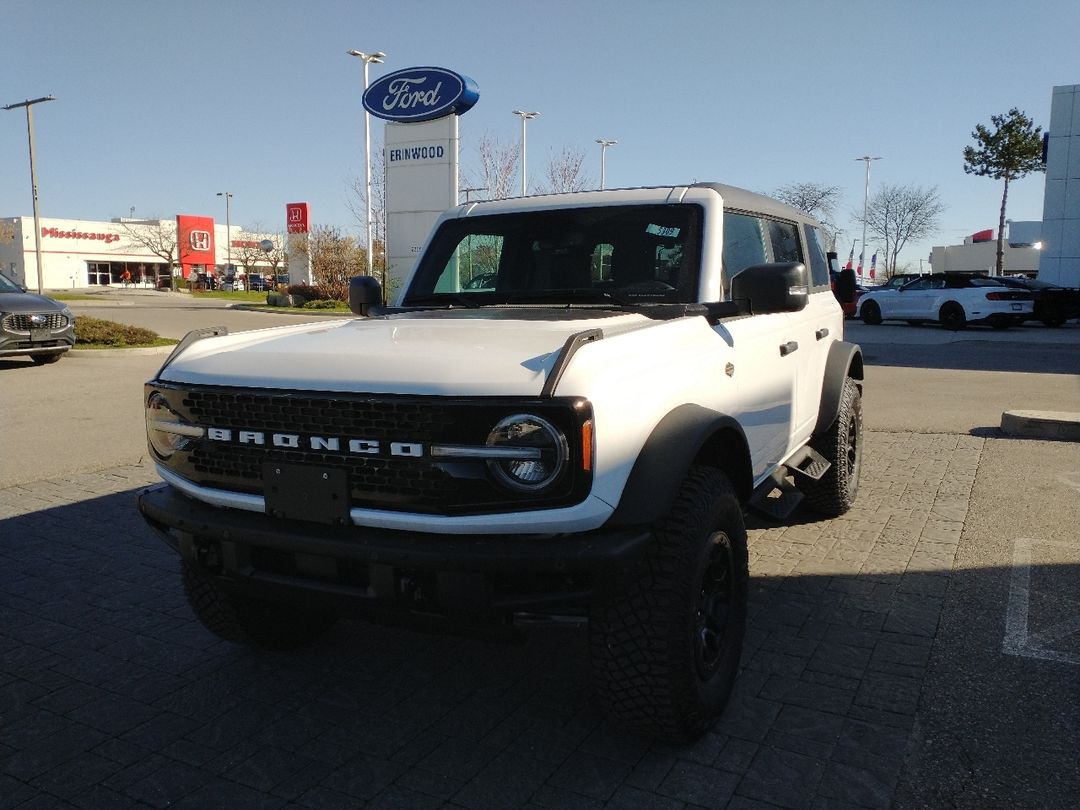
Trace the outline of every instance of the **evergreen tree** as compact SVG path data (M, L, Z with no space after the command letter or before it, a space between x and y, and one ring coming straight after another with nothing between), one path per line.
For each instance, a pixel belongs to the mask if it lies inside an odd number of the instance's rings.
M1041 128L1034 126L1033 121L1015 107L1006 114L991 116L992 130L979 123L972 135L976 145L964 147L964 173L988 177L1005 182L1001 204L997 243L996 274L1001 276L1004 266L1004 234L1009 183L1037 171L1046 171L1042 156Z

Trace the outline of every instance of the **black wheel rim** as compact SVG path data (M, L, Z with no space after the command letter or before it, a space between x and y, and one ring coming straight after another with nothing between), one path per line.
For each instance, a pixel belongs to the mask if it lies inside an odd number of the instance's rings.
M695 617L694 654L699 677L707 681L720 670L733 637L732 627L736 621L733 582L733 557L730 539L724 532L716 532L710 537L708 554L701 583Z
M861 452L861 447L859 443L861 416L858 412L854 412L848 421L848 425L846 441L847 489L849 497L853 495L857 487Z

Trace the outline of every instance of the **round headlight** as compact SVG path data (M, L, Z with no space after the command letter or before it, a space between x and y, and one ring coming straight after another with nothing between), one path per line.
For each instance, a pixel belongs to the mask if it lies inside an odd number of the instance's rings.
M518 414L506 418L499 422L487 437L486 446L500 449L500 457L488 460L488 467L499 482L515 490L523 492L533 492L546 488L558 478L566 463L569 455L567 442L563 434L547 421L534 415Z
M202 436L203 432L202 428L189 424L170 408L165 397L159 392L153 392L148 399L146 407L146 421L148 441L151 448L158 457L165 460L188 445L192 439Z

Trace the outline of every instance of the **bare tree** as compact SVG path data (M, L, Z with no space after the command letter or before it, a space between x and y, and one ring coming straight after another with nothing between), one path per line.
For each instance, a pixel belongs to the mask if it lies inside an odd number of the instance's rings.
M278 269L285 265L284 239L281 234L272 234L267 238L271 245L270 251L264 250L262 246L263 237L267 230L259 223L255 223L249 230L240 232L231 247L232 260L242 267L246 275L256 272L265 271L268 275L276 276Z
M841 192L840 187L808 182L790 184L777 188L770 195L816 218L821 224L826 236L827 250L836 250L836 245L843 232L836 224L836 210L840 200Z
M178 235L175 221L159 220L146 220L137 222L126 221L120 223L129 244L142 249L163 260L169 276L174 275L174 270L178 262ZM160 275L158 271L161 267L155 263L155 287Z
M937 187L925 188L909 185L885 185L870 199L867 208L866 224L869 231L883 241L885 249L885 272L894 271L898 255L909 241L923 239L931 236L939 230L939 219L946 207L940 199ZM862 211L853 211L851 215L856 222L863 223Z
M587 175L582 173L582 165L585 158L585 152L565 145L558 153L551 152L546 171L547 183L537 187L538 193L563 193L581 191L592 186L592 179Z
M518 144L508 145L489 135L479 137L476 148L478 163L474 166L466 168L462 173L466 186L484 189L482 196L489 199L504 199L514 196L514 182L517 176L517 168L520 155L520 148Z
M341 229L335 226L320 225L313 228L308 235L308 246L312 278L316 285L338 300L347 300L349 278L365 273L365 261L364 248L359 245L353 237L342 233Z
M385 290L387 289L386 216L385 151L381 144L376 144L373 154L371 192L372 264L373 275L379 280ZM361 228L362 267L366 267L366 235L369 225L365 221L367 214L365 202L366 198L365 177L354 177L349 179L348 195L345 203Z

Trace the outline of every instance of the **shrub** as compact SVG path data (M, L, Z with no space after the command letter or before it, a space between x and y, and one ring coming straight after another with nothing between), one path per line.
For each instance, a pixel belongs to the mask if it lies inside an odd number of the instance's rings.
M76 316L75 321L76 345L86 344L125 347L157 344L161 339L158 334L148 329L85 316Z
M346 302L338 300L312 300L305 303L302 308L314 310L347 310L349 307Z
M315 286L304 284L293 284L288 286L288 294L293 295L299 295L308 301L321 300L325 300L328 296Z

